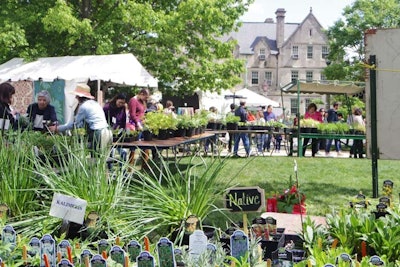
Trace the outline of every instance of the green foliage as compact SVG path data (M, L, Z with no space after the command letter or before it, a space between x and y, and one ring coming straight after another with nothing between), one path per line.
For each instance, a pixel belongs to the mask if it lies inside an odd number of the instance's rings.
M239 123L240 121L240 117L238 116L233 115L235 114L230 113L228 114L227 114L224 120L225 124L228 123Z
M330 44L330 49L329 60L331 64L323 71L328 80L337 80L360 81L364 81L364 67L360 63L366 60L364 54L365 47L364 38L364 33L367 29L376 28L397 28L400 24L398 17L400 12L399 0L357 0L345 8L343 12L344 20L340 19L334 25L328 29L327 33ZM350 50L350 55L347 54Z
M310 118L311 119L301 119L300 122L300 127L311 128L317 128L320 123L320 122Z
M320 123L317 128L318 128L318 131L325 134L345 134L349 132L350 128L350 126L346 123L339 122L337 123Z
M159 130L176 129L177 124L178 122L171 114L167 114L161 111L156 111L154 112L149 112L145 114L145 120L144 127L148 130L152 132L153 134L158 135L159 131Z
M164 0L132 0L122 1L108 0L66 1L62 0L24 1L5 0L0 2L0 14L2 18L0 25L2 30L0 41L0 61L3 62L14 57L22 57L29 60L39 57L103 54L133 53L145 67L149 71L158 78L161 89L176 94L190 94L199 89L215 91L231 87L241 81L238 76L243 70L244 66L242 61L233 58L232 52L236 44L232 41L224 43L217 38L237 28L240 16L244 14L252 0L194 0L186 1Z
M373 226L370 232L363 232L363 239L372 247L373 247L378 255L386 255L388 261L393 262L400 258L400 251L397 249L400 245L400 228L399 224L400 220L400 217L397 210L396 211L392 210L390 213L390 216L381 217L380 219L373 222Z
M138 173L135 182L130 185L129 190L136 193L127 197L128 202L133 203L130 207L127 207L125 212L131 215L131 223L136 226L143 236L148 234L157 235L162 234L169 235L176 229L183 235L182 223L190 215L196 215L202 221L208 217L212 212L220 210L215 205L216 201L222 198L224 191L230 183L230 179L225 177L220 179L220 172L225 165L226 159L216 158L204 166L204 162L195 163L197 157L192 157L185 170L172 173L165 162L161 162L163 170L163 174L158 179L155 167L148 173Z
M195 122L192 120L192 116L185 114L183 115L178 115L177 120L178 120L177 125L178 128L186 129L193 128L195 126Z

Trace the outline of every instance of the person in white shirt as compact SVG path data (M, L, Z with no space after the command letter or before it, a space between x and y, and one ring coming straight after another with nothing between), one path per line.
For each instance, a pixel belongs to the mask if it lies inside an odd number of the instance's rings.
M53 126L49 127L50 131L55 132L64 132L71 129L76 128L82 128L86 126L87 132L88 130L89 140L91 147L94 151L101 151L106 148L110 147L112 143L112 132L107 122L103 109L98 102L94 101L94 96L91 95L89 86L85 84L78 84L75 90L70 93L76 95L76 98L79 102L78 106L78 110L74 120L67 124L58 126Z

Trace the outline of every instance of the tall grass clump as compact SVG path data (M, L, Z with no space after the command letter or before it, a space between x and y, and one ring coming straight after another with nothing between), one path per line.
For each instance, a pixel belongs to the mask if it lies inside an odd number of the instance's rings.
M158 177L156 172L138 173L137 179L130 186L131 195L128 202L133 204L127 208L126 212L132 215L132 227L138 227L143 235L150 235L156 238L160 236L170 236L175 230L178 236L177 242L183 236L182 225L186 218L191 215L196 215L199 219L201 223L214 212L224 210L214 205L223 198L225 191L231 184L232 177L221 177L220 173L226 164L226 160L218 157L206 161L202 160L198 160L198 156L192 156L185 168L179 169L175 172L171 172L170 168L166 166L166 162L162 162L161 176Z

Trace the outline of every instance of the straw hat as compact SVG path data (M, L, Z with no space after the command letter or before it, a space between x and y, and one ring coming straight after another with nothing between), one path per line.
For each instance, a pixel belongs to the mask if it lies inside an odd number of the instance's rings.
M95 97L91 95L90 91L90 87L86 84L77 84L77 85L74 91L71 92L71 94L78 95L76 96L88 98L90 99L94 99Z

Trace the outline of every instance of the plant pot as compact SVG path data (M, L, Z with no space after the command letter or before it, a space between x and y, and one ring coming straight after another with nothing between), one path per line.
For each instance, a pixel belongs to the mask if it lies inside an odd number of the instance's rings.
M143 131L142 133L144 141L151 141L153 137L153 136L152 132L151 132L147 130Z
M207 129L214 130L216 130L216 123L214 122L209 122L207 125Z
M294 204L293 207L292 214L304 214L302 215L306 214L306 207L304 202L300 203L302 204Z
M300 133L311 133L311 128L305 127L301 127L300 129Z
M222 130L223 126L223 124L219 122L217 122L216 125L216 130Z
M227 123L226 126L227 130L237 130L238 128L238 124L236 123Z
M179 129L175 130L174 135L176 137L184 137L186 134L186 129L184 128L177 128Z
M195 135L195 128L189 128L187 129L186 130L186 135L184 136L189 137L193 137L191 136Z
M167 140L169 138L169 134L167 129L160 129L158 135L158 139L161 140Z

